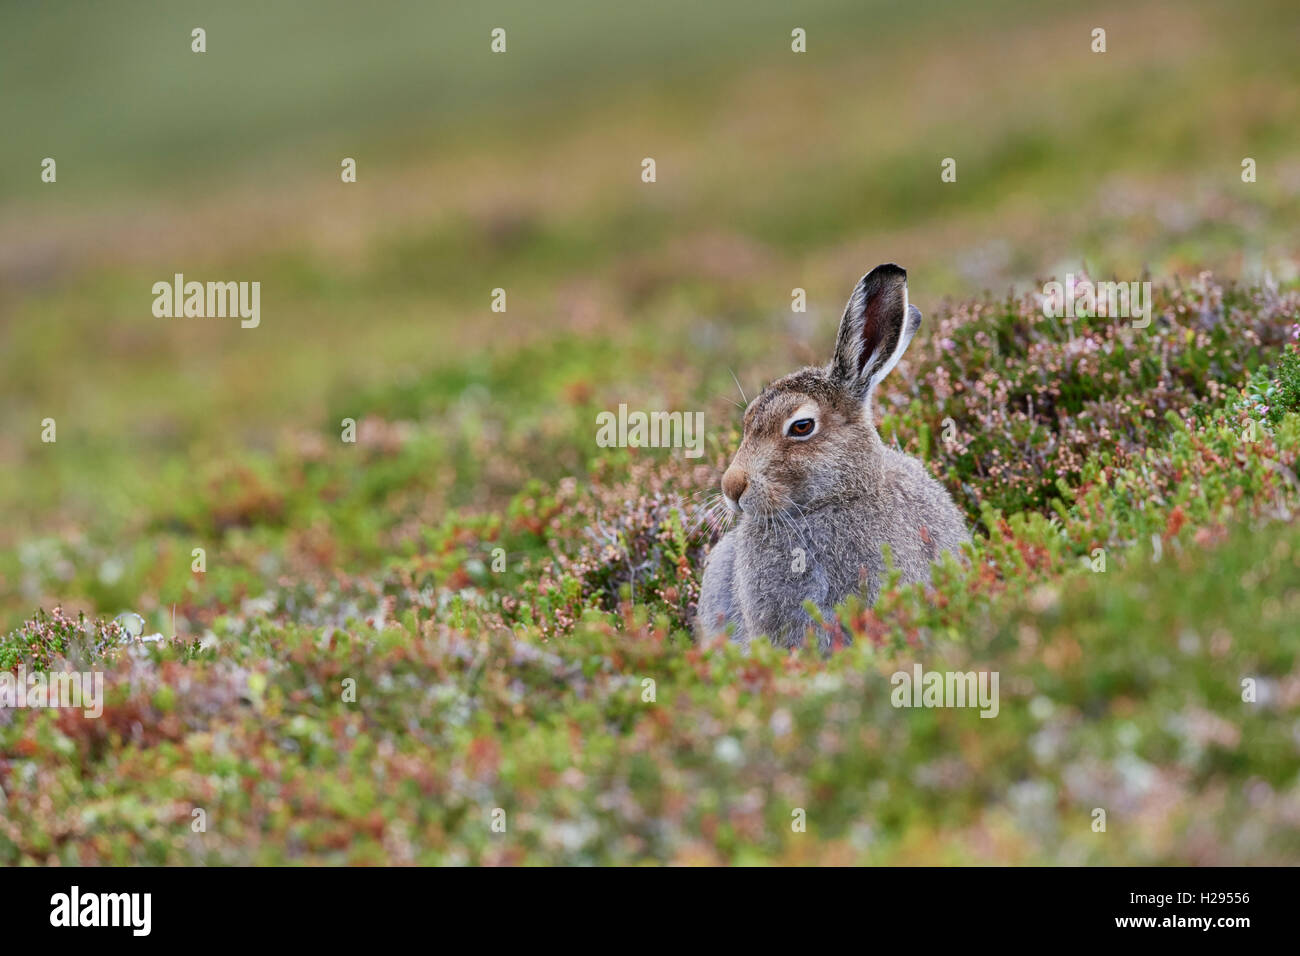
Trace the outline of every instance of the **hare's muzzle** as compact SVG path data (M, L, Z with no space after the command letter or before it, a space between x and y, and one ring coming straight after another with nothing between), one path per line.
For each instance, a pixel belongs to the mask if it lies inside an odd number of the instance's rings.
M740 500L748 486L748 478L744 471L733 464L725 472L722 479L722 489L728 505L732 510L737 512L741 511Z

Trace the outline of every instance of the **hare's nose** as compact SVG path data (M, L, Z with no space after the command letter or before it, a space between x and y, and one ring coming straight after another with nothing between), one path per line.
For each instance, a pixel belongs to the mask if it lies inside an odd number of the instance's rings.
M748 480L744 471L732 465L727 470L722 477L722 490L729 500L739 508L739 502L748 485Z

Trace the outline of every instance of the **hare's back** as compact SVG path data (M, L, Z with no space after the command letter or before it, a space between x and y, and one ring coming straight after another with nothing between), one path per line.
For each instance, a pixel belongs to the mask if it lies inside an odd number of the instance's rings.
M944 549L957 553L962 543L969 541L969 533L963 516L946 489L928 470L920 460L893 449L886 448L884 462L884 478L889 490L890 505L897 525L910 537L914 535L922 546L920 550L930 561L937 560Z

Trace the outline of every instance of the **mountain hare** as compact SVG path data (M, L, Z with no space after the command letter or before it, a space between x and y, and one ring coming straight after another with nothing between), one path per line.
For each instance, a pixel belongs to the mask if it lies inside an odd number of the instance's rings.
M904 582L928 580L931 565L946 549L958 556L969 535L962 516L945 489L918 460L884 445L870 415L872 390L896 364L921 324L921 311L908 304L905 269L885 263L864 276L853 291L840 324L834 356L828 367L805 367L767 386L745 409L742 444L722 478L722 494L739 522L715 545L705 564L696 628L701 639L731 630L731 638L747 646L753 637L765 635L780 647L801 647L808 627L816 628L820 649L830 650L831 634L816 625L802 605L808 599L826 615L849 594L858 590L869 603L876 599L885 570L881 544L887 543Z

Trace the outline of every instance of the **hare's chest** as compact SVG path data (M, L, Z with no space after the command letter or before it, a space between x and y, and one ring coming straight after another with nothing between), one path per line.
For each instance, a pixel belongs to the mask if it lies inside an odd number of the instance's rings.
M832 587L829 554L819 541L805 534L798 536L775 527L766 533L748 536L741 547L737 567L737 583L741 604L762 617L763 612L787 615L793 613L809 600L820 606L824 604Z
M737 583L746 603L787 609L800 607L807 599L827 611L854 590L871 591L870 581L879 576L879 555L873 560L862 540L861 530L850 516L827 512L820 521L806 523L798 527L784 528L778 523L746 535L741 550Z

